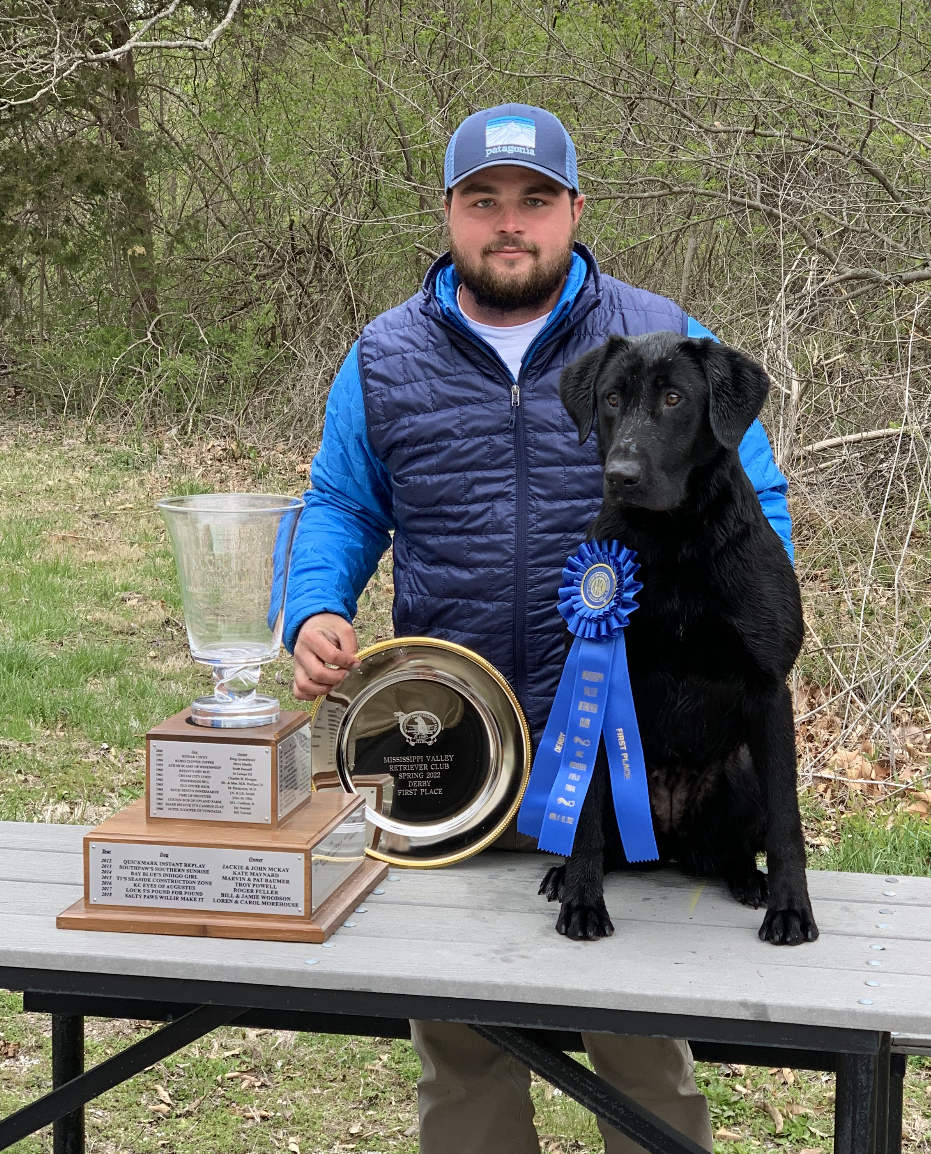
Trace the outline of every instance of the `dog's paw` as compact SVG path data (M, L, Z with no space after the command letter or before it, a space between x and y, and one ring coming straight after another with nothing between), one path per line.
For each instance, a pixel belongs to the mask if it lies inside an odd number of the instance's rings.
M816 940L820 936L810 908L800 905L794 908L774 909L768 910L759 932L760 939L776 945L795 945Z
M556 901L563 902L566 869L565 865L550 867L539 886L538 894L546 897L549 902Z
M766 904L768 897L768 881L766 875L754 868L748 872L728 877L728 885L733 897L739 902L754 909Z
M592 941L614 934L614 928L609 916L603 898L590 903L568 900L563 902L556 925L557 932L573 940L584 941Z

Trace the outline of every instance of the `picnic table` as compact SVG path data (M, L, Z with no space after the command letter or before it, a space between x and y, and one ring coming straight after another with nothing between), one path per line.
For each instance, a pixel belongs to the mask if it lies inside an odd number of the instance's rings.
M554 932L556 908L535 895L548 858L491 851L442 871L395 870L326 945L56 930L54 916L78 898L82 888L81 827L0 822L0 987L24 991L24 1009L53 1014L53 1091L0 1122L0 1150L53 1122L55 1154L82 1154L84 1103L222 1024L389 1037L407 1036L409 1018L465 1022L655 1154L699 1154L699 1147L605 1083L568 1055L581 1047L579 1031L688 1038L698 1059L836 1071L835 1154L899 1154L903 1087L906 1053L931 1053L931 879L810 871L809 884L821 938L798 948L774 947L756 937L762 913L740 907L718 881L690 878L672 869L609 875L605 896L617 933L597 943L572 943ZM85 1015L160 1020L168 1024L89 1071L83 1072L83 1019Z

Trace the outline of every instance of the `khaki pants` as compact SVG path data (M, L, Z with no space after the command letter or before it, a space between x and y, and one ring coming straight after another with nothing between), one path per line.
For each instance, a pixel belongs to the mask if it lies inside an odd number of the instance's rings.
M538 1137L534 1126L528 1069L464 1025L412 1020L412 1040L424 1068L418 1087L421 1154L539 1154ZM589 1033L581 1035L596 1072L614 1086L710 1151L713 1144L707 1100L696 1088L691 1052L685 1041ZM598 1121L607 1154L643 1154L642 1148L609 1126Z

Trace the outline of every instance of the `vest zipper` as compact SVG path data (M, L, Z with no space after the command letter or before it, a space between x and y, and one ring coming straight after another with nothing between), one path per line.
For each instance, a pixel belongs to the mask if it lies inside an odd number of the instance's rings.
M526 565L528 502L527 456L523 411L520 405L520 385L525 369L526 361L521 364L516 383L511 388L511 414L509 426L514 432L514 445L516 476L516 523L515 527L513 647L516 694L521 701L525 700L527 675L526 660Z
M508 425L508 431L513 430L515 426L515 411L520 405L520 389L518 384L514 383L511 387L511 407Z

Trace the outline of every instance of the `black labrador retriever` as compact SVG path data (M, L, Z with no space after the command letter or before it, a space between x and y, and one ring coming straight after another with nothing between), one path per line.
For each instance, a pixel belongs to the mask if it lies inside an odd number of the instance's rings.
M636 338L613 337L563 371L560 395L584 442L595 423L604 473L604 503L588 537L617 540L637 553L643 587L625 633L631 681L648 774L651 806L661 862L675 861L688 873L724 877L737 901L750 906L769 905L758 936L775 944L796 944L818 938L807 889L804 844L796 792L796 761L792 707L786 680L801 647L803 628L799 586L782 543L768 522L738 456L737 447L762 406L770 385L765 371L745 355L707 339L690 339L663 331ZM562 903L556 929L574 940L595 939L614 932L603 898L603 873L626 864L611 800L606 753L602 742L570 858L547 873L539 892ZM766 850L768 874L758 871L755 856Z

